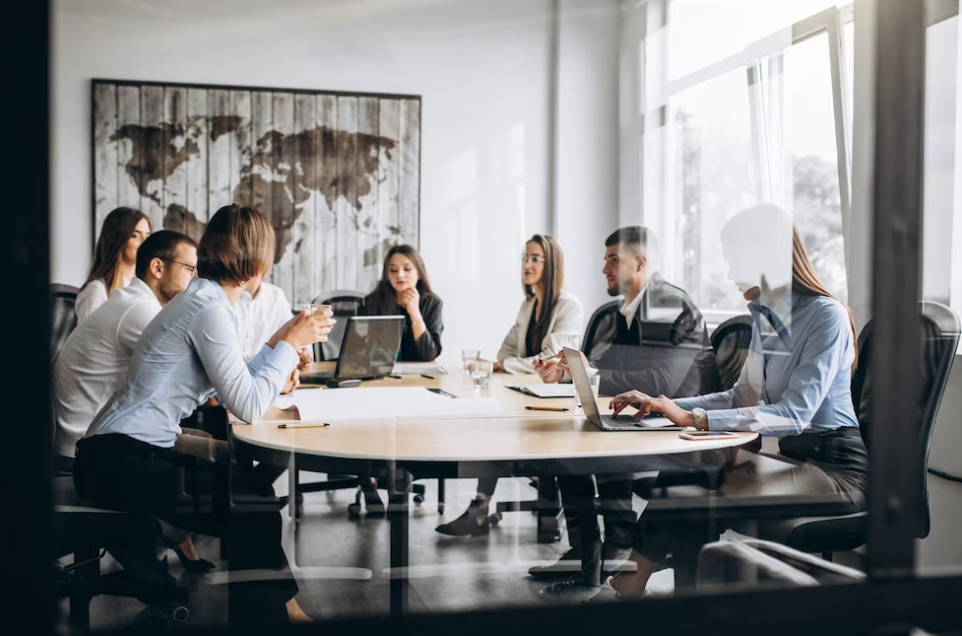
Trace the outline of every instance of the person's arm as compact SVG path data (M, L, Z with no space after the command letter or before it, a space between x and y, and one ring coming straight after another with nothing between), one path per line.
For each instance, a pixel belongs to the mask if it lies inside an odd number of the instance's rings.
M573 297L568 297L564 303L559 302L555 310L557 314L553 328L544 338L542 343L541 358L548 359L560 353L565 347L578 348L583 326L583 308L580 302ZM503 360L503 368L510 373L535 373L536 369L534 365L537 356L527 357L501 358L500 353L498 358Z
M812 418L819 408L837 375L846 364L851 364L852 358L849 354L851 334L846 317L842 317L838 310L814 324L804 343L799 363L790 375L788 386L778 401L772 404L708 411L709 430L752 431L765 435L781 437L801 434L810 426Z
M434 361L441 355L441 334L443 330L442 313L443 304L440 298L432 295L423 304L421 311L425 326L422 334L414 340L418 361Z
M258 419L271 405L298 362L297 350L285 341L279 340L273 349L265 344L259 353L247 364L242 357L232 319L224 306L214 305L200 311L188 328L188 339L196 352L216 392L218 401L237 417L248 422Z
M108 300L108 293L104 284L99 281L93 281L78 293L75 303L74 309L78 319L78 323L83 320Z
M117 340L122 349L128 356L132 355L135 347L146 327L157 315L159 308L156 303L143 302L131 307L119 322L117 329Z

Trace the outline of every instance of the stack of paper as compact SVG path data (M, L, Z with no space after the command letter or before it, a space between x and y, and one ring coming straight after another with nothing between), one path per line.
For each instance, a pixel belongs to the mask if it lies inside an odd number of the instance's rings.
M298 408L301 421L363 420L402 418L407 419L487 416L498 413L500 408L496 400L489 398L452 398L431 392L422 387L410 387L370 388L363 387L336 389L300 389L288 396L280 396L274 405L280 408L286 408L293 405Z
M446 374L446 370L438 364L433 362L427 362L423 363L417 362L396 362L393 368L393 373L400 375L440 374L439 375Z
M511 389L539 398L572 398L576 395L573 384L556 384L537 384L515 385L505 385L505 387Z

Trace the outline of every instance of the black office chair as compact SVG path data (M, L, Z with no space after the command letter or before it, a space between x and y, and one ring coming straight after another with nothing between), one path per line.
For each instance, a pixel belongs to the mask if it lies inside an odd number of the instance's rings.
M740 315L729 319L718 326L711 335L711 344L714 351L721 382L721 391L730 389L734 386L738 379L747 357L751 342L752 334L752 319L750 315Z
M75 303L79 289L70 285L55 284L51 286L51 325L52 329L51 350L51 356L55 360L70 334L77 325L77 319L75 311Z
M334 318L338 321L329 333L327 342L315 344L314 348L315 360L322 361L328 361L337 360L349 317L357 316L365 295L361 292L346 290L338 290L322 294L313 300L313 304L326 305L331 305L334 313Z
M920 326L922 333L922 357L920 363L922 386L917 416L910 424L917 426L919 445L918 461L914 469L918 474L918 484L921 489L920 508L916 511L917 521L915 536L921 539L929 535L930 523L926 474L934 426L960 338L960 320L952 309L936 302L921 301ZM840 517L803 518L759 524L758 538L781 542L802 552L821 553L824 559L831 561L833 553L854 550L867 541L868 512L860 512ZM859 365L852 379L853 400L865 444L869 447L872 421L871 404L871 361L873 353L872 321L865 326L859 338Z

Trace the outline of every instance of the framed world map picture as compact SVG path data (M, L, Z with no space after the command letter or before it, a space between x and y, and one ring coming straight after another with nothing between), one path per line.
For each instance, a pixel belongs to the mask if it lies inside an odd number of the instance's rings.
M336 290L370 291L380 276L382 255L395 243L418 244L419 226L421 99L417 96L350 93L118 81L95 79L92 83L92 127L94 240L106 215L117 206L137 207L150 217L154 230L165 228L184 232L199 240L210 214L232 202L257 208L271 219L276 235L275 263L270 278L295 305L310 302L320 294Z

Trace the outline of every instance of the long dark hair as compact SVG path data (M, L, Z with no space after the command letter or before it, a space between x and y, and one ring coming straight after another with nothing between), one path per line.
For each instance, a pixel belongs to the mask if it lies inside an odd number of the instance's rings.
M396 254L400 254L406 257L413 263L418 274L419 280L416 287L421 297L433 294L423 261L417 249L410 245L405 244L392 247L387 253L384 258L381 278L374 290L368 297L366 303L368 312L375 315L389 315L394 313L397 308L396 298L397 294L390 282L389 273L389 264L392 257Z
M535 322L532 335L534 349L540 350L544 339L547 335L550 322L562 290L564 282L564 259L563 252L557 242L552 236L535 234L526 244L534 243L540 246L544 255L543 268L541 281L543 306L540 310ZM530 298L536 295L532 286L523 284L525 295Z
M138 210L127 207L118 207L109 213L102 224L101 232L96 245L93 263L83 287L96 280L102 280L109 291L121 285L120 255L133 233L137 225L142 219L146 219L150 226L150 221L147 216Z

